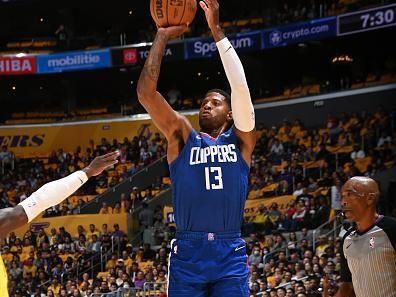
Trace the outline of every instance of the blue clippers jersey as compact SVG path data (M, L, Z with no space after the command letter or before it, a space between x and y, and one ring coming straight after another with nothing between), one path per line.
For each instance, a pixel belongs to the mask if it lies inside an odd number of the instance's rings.
M172 183L174 213L177 229L181 231L199 231L210 232L239 231L241 226L247 192L249 168L242 156L237 145L237 138L232 128L215 139L206 134L201 134L194 130L190 134L188 140L176 160L171 163L170 172Z

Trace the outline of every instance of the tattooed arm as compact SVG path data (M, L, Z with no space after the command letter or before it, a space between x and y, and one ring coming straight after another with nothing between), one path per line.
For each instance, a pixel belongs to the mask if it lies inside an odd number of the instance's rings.
M186 26L174 26L176 27L159 28L151 48L150 52L140 76L137 87L137 92L139 101L150 115L157 128L164 134L168 141L168 162L170 163L177 157L190 133L191 129L191 125L185 117L174 111L165 99L157 90L157 85L160 72L161 64L166 45L170 37L174 36L178 36L185 32L187 28Z

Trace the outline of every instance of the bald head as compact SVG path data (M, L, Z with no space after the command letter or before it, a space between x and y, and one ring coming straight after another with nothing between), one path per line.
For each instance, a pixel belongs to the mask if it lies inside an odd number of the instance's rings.
M379 190L378 185L373 179L367 177L361 176L357 176L350 178L344 185L344 189L346 190L351 189L363 194L367 194L371 193L372 194L379 194Z
M341 192L342 206L345 217L352 222L356 223L358 230L362 232L374 224L375 221L378 216L376 208L379 198L379 189L377 184L372 178L357 176L348 180L344 185Z

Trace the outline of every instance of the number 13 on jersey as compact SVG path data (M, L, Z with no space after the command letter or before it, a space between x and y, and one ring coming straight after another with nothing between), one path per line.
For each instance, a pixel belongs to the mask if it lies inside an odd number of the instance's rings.
M205 176L206 190L218 190L223 189L222 171L222 167L205 167ZM211 181L215 181L212 184Z

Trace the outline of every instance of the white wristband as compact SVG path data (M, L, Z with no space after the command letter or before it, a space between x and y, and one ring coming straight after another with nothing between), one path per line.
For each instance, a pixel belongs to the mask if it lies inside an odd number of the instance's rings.
M41 187L35 192L27 198L20 203L19 203L24 209L28 218L28 222L30 222L42 212L48 208L56 205L60 203L72 194L84 184L88 179L87 175L82 171L77 171L63 178L46 184Z

